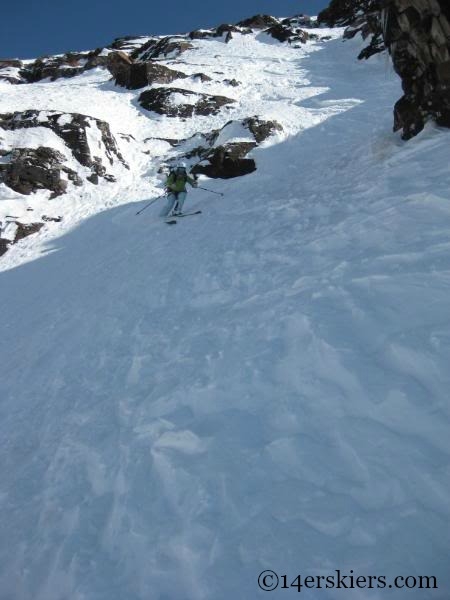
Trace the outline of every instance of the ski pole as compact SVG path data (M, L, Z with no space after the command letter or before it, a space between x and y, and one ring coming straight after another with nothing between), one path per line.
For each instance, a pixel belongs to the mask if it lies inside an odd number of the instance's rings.
M153 204L158 200L163 197L167 195L167 193L164 193L155 199L150 202L135 214L138 215L141 213Z
M216 194L222 196L224 196L224 194L219 192L214 191L200 186L197 186L197 189L201 189L208 192Z

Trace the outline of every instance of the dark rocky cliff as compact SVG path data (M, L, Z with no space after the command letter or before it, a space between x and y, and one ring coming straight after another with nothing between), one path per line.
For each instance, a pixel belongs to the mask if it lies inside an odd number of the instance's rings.
M375 54L381 52L385 49L382 33L380 12L382 5L382 0L332 0L329 6L318 15L318 21L329 26L346 26L347 28L344 34L345 39L353 38L358 32L369 43L361 52L358 58L362 59L366 59Z
M319 21L331 26L347 26L344 37L350 38L360 32L364 39L370 39L369 45L360 53L359 58L367 58L373 54L387 48L392 58L394 68L401 79L404 94L394 106L394 131L401 130L403 139L409 139L421 131L429 118L434 119L439 125L450 127L450 0L332 0L327 8L319 14Z
M401 78L404 95L395 105L394 114L394 130L402 130L403 139L409 139L422 130L427 119L431 117L440 125L450 127L450 2L446 0L388 0L382 11L383 33L386 44L392 57L394 68Z

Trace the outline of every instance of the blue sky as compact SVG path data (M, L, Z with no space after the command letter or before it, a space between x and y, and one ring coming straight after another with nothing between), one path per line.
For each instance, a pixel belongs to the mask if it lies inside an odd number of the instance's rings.
M0 32L0 58L16 57L28 58L74 50L91 49L109 44L115 37L138 34L165 34L189 31L196 28L213 26L225 22L234 22L258 13L272 14L278 16L289 16L300 13L315 14L329 4L328 0L224 0L219 2L212 0L139 0L128 2L120 0L13 0L4 3L1 9Z

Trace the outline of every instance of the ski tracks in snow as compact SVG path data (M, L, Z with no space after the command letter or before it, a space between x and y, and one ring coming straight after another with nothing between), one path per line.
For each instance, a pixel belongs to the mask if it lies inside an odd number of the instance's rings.
M331 574L338 568L360 575L436 575L440 591L395 591L395 598L446 599L449 586L447 561L449 502L448 370L450 333L448 316L449 256L448 165L444 159L449 133L430 127L405 146L391 132L391 108L400 91L396 78L387 76L380 56L364 64L356 62L356 42L314 44L301 51L242 35L228 45L209 39L175 63L181 69L239 78L243 84L233 92L240 101L228 114L185 121L155 118L147 123L154 137L183 137L222 126L226 120L255 114L280 121L286 133L253 151L259 170L241 179L207 183L225 193L224 200L193 191L187 201L204 214L168 229L157 218L158 206L135 219L135 207L116 207L90 218L54 244L54 251L31 262L2 274L4 289L2 352L4 398L1 417L8 450L3 486L5 538L17 552L3 546L1 581L9 591L21 576L21 600L69 598L155 600L257 598L257 574L270 567L281 574ZM368 591L334 593L327 598L372 598ZM135 183L136 198L145 196L144 182ZM228 95L223 85L213 82L210 91ZM305 599L315 598L316 590L302 590Z

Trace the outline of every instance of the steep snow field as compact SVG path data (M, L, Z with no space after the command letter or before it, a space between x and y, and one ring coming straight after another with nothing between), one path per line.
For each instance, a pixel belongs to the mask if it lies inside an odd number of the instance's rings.
M205 40L171 64L186 71L242 80L238 88L183 80L183 88L227 95L240 102L216 116L181 120L147 114L136 104L136 93L115 89L102 69L70 80L24 86L0 85L0 112L30 108L83 112L110 122L114 133L133 133L136 142L121 142L132 171L116 185L106 183L53 200L20 197L2 188L4 210L26 211L27 205L64 208L67 219L15 245L1 260L0 388L1 476L0 600L219 600L264 598L257 584L258 573L269 568L284 576L333 575L335 569L364 576L436 576L439 589L301 589L302 599L447 600L450 596L450 437L448 400L450 385L450 252L449 132L432 126L406 144L391 132L392 106L400 94L400 84L384 55L357 62L358 41L342 43L339 30L319 30L335 39L293 48L260 36L238 36L228 44ZM253 152L258 171L232 180L203 180L202 185L226 193L223 199L200 190L189 193L186 207L204 211L169 228L158 219L158 203L137 217L134 213L159 192L158 161L172 151L164 142L142 141L149 137L184 138L254 114L278 120L285 129ZM297 590L279 589L270 597L295 596Z

